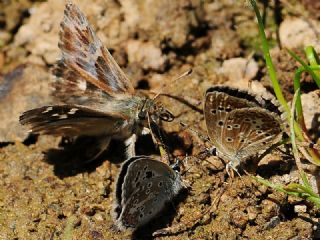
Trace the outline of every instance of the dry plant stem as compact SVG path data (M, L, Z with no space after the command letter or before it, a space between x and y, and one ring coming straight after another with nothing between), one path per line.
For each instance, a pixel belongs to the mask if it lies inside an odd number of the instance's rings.
M242 77L243 79L248 80L248 89L251 89L252 85L252 79L246 79L246 76L249 64L253 57L255 53L255 51L252 51L246 58L246 64L244 70L243 68Z
M212 213L218 208L219 202L220 199L225 190L225 186L223 186L217 191L219 191L215 199L213 200L212 205L207 208L203 211L201 212L191 220L185 223L180 223L157 231L153 233L153 236L172 235L179 234L183 232L188 231L192 229L196 226L201 224L201 222L204 218L204 216L209 215L209 219L210 218Z
M317 150L320 150L320 145L312 143L313 142L304 142L300 143L297 143L298 147L309 148L313 148Z

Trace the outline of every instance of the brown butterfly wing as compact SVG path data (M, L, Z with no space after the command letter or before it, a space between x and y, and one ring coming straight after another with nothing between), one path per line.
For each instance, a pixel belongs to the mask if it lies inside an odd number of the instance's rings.
M131 95L135 92L132 84L120 68L106 48L104 48L101 42L88 22L86 18L76 5L68 3L64 12L64 17L61 24L59 48L62 50L62 58L55 71L56 75L61 78L54 83L56 90L56 95L68 103L75 102L85 104L89 101L98 101L96 102L107 101L102 99L120 97L124 95ZM67 97L71 95L71 99Z
M237 109L230 112L227 117L225 123L222 128L222 135L224 136L221 140L224 147L224 154L226 154L231 161L237 160L242 161L262 151L266 150L281 139L282 127L282 121L278 115L260 107Z
M222 142L222 127L224 124L229 113L235 109L238 109L252 107L256 107L257 105L245 99L232 96L226 93L213 90L214 91L207 91L205 99L204 112L205 120L208 134L212 143L219 151L223 151L224 146Z
M73 105L57 105L53 106L46 106L30 110L25 112L21 115L19 120L21 124L28 125L32 133L39 133L62 136L78 136L82 135L89 136L98 136L105 135L112 136L116 134L125 122L127 120L123 116L114 114L113 115L107 114L81 106Z

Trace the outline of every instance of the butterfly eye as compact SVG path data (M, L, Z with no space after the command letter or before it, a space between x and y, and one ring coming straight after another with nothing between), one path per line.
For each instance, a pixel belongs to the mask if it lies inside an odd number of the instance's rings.
M141 120L145 120L146 118L146 112L144 111L140 111L138 114L138 118Z
M217 156L217 149L215 147L211 147L213 148L208 149L208 153L213 156Z
M171 167L174 171L179 172L180 172L181 168L180 170L180 162L178 160L173 164L172 163Z
M163 112L161 112L159 116L161 120L168 122L170 122L174 120L174 118L173 114L172 114L168 111L167 110L163 110Z

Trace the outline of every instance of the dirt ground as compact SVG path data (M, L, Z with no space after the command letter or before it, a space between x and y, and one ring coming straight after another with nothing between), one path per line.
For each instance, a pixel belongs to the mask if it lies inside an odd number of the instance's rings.
M113 192L120 165L125 159L118 143L113 143L107 152L95 162L84 164L79 161L76 153L62 151L61 138L46 136L29 136L25 128L19 125L18 118L23 111L55 102L50 96L49 82L53 78L50 72L60 53L57 46L59 25L62 18L65 1L61 0L1 0L0 5L0 221L0 239L211 239L320 239L319 221L320 211L308 202L270 189L255 181L250 175L259 175L275 183L286 184L300 181L291 153L276 150L264 157L258 164L247 163L245 168L250 173L230 178L225 169L225 163L213 156L203 162L191 157L187 163L189 170L183 178L190 188L180 194L157 219L131 236L130 232L118 232L114 230L110 212L114 197ZM103 0L81 1L76 2L88 18L101 39L137 88L155 92L160 91L182 97L196 107L192 107L168 97L159 98L163 103L177 118L174 122L162 124L166 134L166 142L173 156L193 156L203 150L203 142L190 131L182 129L179 122L184 122L206 135L204 120L201 110L204 91L210 86L220 84L242 88L247 88L252 79L252 91L272 91L260 48L257 26L254 14L246 1L226 0L213 1L191 0L170 1L166 0ZM271 51L286 98L291 101L293 93L292 79L298 64L282 49L290 48L304 58L303 47L312 44L319 53L320 6L316 0L258 1L266 26L266 32L272 47ZM302 90L304 94L307 126L316 140L319 135L319 91L308 75L303 75ZM138 154L159 154L151 142L150 136L140 138L136 146ZM152 237L154 231L170 226L171 232L160 236ZM194 69L192 74L177 81L172 81L190 68ZM309 178L317 180L318 174Z

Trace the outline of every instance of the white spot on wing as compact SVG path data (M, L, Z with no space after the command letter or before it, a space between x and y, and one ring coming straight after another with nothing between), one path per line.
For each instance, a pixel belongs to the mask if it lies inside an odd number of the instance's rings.
M41 113L48 113L48 112L53 110L53 107L48 107Z
M87 85L86 81L79 81L77 85L78 85L79 89L85 91L87 87Z
M65 114L64 114L60 116L59 119L67 119L69 117Z
M60 115L56 113L51 115L54 117L58 117Z
M79 109L75 108L71 108L69 112L67 113L71 115L76 113Z
M141 134L144 135L150 134L151 130L150 132L150 129L149 129L145 127L144 127Z

